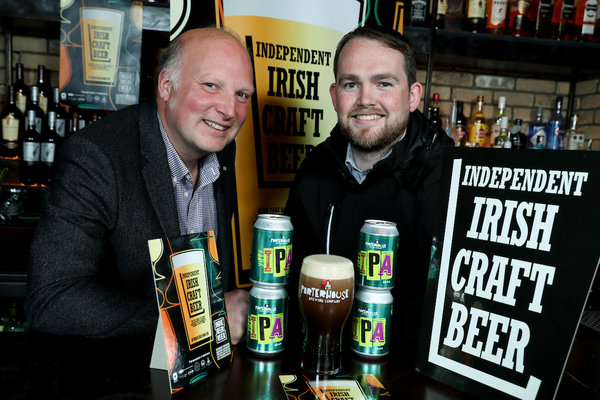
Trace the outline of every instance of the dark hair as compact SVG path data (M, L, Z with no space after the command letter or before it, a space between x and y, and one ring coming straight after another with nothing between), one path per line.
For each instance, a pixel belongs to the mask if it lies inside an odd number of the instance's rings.
M416 54L414 49L407 39L400 33L392 29L379 26L363 26L355 29L344 36L337 45L334 61L334 77L337 78L338 64L339 55L346 44L352 40L361 38L377 41L390 48L399 51L404 57L404 65L409 87L416 82ZM370 56L366 53L365 57Z

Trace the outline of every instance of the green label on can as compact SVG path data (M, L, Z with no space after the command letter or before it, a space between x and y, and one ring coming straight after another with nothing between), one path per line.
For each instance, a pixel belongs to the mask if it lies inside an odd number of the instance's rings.
M392 304L379 304L365 303L361 301L356 301L354 307L352 325L352 341L351 346L352 350L362 355L371 356L378 356L387 354L389 351L389 343L392 314Z
M247 329L247 346L250 350L261 353L276 353L285 350L285 298L281 299L259 299L250 295Z
M383 236L360 233L360 249L358 253L357 266L357 284L374 288L389 289L394 287L394 277L396 258L396 252L398 244L398 238L394 236Z
M289 273L292 253L292 231L275 231L258 229L254 229L252 251L251 269L250 278L256 282L271 284L287 284L287 278Z

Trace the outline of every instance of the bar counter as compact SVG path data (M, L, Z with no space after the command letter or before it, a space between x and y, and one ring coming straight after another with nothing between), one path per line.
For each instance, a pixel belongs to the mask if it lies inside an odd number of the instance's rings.
M166 372L149 368L153 339L136 337L105 340L54 336L31 333L1 333L0 338L0 398L7 399L170 399ZM234 347L232 364L173 396L174 399L205 399L218 400L259 399L274 400L287 398L277 377L281 374L303 374L314 379L299 368L300 343L293 343L280 355L268 358L255 356L247 350L243 344ZM390 399L406 399L449 400L474 398L458 390L416 372L407 361L415 350L413 346L405 346L382 360L374 362L364 361L351 354L344 354L342 374L374 373L391 394ZM556 399L600 399L600 333L580 325L557 395Z

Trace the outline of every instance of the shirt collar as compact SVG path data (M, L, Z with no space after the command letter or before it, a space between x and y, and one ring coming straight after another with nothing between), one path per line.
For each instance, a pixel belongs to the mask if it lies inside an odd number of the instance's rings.
M167 134L161 119L160 115L157 110L157 115L159 123L160 132L167 151L167 157L172 177L173 183L192 179L189 171L175 150ZM218 159L215 153L209 153L200 160L200 168L201 172L207 172L209 176L208 177L203 173L200 174L200 178L199 187L200 187L213 182L219 177L220 167Z

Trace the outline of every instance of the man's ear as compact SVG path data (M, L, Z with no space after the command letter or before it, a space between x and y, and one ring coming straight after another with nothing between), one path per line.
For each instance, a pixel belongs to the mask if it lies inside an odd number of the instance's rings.
M336 84L334 83L333 82L330 86L329 90L333 105L335 111L337 112L337 97L335 92Z
M410 112L412 112L417 109L418 105L419 106L423 90L422 85L418 82L414 82L410 88L409 95L409 100Z
M168 78L167 69L163 69L160 73L158 78L158 82L157 89L158 95L164 102L168 102L171 93L172 83Z

